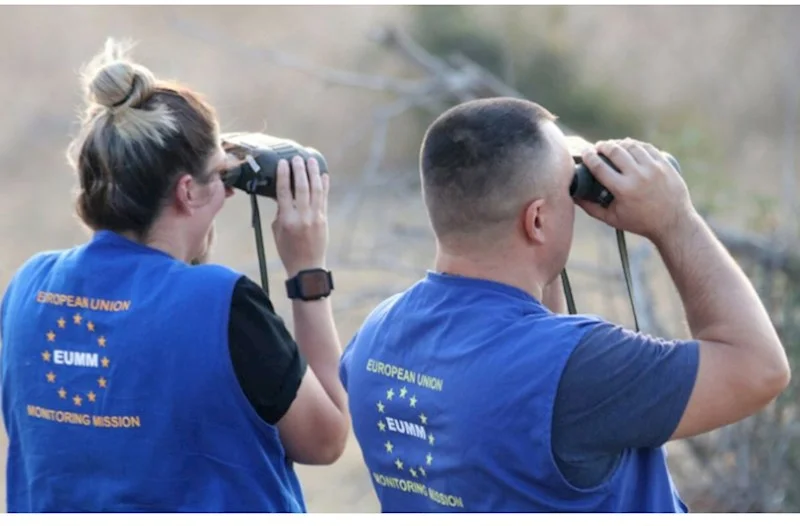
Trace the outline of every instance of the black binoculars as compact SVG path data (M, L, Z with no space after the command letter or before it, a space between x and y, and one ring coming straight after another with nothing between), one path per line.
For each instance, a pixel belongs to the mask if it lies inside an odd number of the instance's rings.
M294 157L300 155L306 162L312 157L317 160L321 174L328 171L326 160L320 152L313 148L303 146L292 140L259 133L228 133L221 137L224 151L237 160L238 164L223 175L223 181L226 185L243 191L247 193L276 199L276 180L278 162L282 159L289 161ZM294 178L290 176L290 186L294 194Z
M573 159L576 163L576 167L572 182L569 190L572 198L578 200L585 200L597 203L606 208L613 202L614 197L609 190L602 185L594 176L586 165L584 164L581 156L573 154ZM671 165L680 173L681 170L678 161L670 154L666 152L661 152ZM609 159L604 154L599 154L600 158L614 170L619 171Z

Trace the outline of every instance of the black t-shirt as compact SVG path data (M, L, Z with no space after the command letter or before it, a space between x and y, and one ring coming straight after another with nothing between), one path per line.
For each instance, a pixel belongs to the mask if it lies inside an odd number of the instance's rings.
M285 415L295 398L308 364L298 350L296 343L281 318L277 315L269 298L259 286L247 277L242 277L237 282L233 292L229 322L228 339L231 358L234 370L244 394L264 421L274 425Z

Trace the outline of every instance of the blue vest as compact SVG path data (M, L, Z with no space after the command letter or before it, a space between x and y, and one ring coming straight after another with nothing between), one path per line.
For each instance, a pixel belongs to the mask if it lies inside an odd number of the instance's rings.
M0 324L2 340L2 411L9 439L7 474L7 504L9 512L224 512L306 512L298 479L279 439L277 429L263 422L249 403L238 384L229 355L227 336L231 294L239 275L217 265L188 266L159 251L132 242L110 232L98 232L89 243L67 251L43 253L33 257L17 272L4 296Z
M634 449L626 451L611 478L591 490L575 489L560 473L552 455L551 436L553 405L561 375L567 360L584 333L599 321L588 317L555 315L522 290L494 282L428 273L426 278L377 307L348 346L342 360L342 378L346 382L355 433L383 512L686 512L670 478L663 449Z

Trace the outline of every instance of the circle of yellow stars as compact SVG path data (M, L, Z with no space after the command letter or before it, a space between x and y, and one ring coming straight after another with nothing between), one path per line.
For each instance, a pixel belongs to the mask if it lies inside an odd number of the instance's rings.
M385 399L390 402L394 401L397 395L397 400L406 400L411 408L416 408L418 400L415 395L407 397L409 393L407 387L403 386L397 393L391 388L387 390ZM408 472L413 478L426 477L427 471L425 466L408 467ZM389 439L383 444L387 454L394 454L394 445ZM383 402L383 400L379 400L376 405L378 413L385 414L386 406ZM405 470L405 465L401 459L397 457L394 462L396 468L400 471ZM433 464L434 457L430 451L425 457L425 465L429 467ZM419 420L422 425L427 425L428 419L424 412L420 412L418 416ZM379 432L386 432L386 425L381 417L377 424ZM435 436L431 433L427 433L427 441L430 446L435 445Z
M73 325L86 327L87 331L92 333L96 333L96 326L91 320L87 320L85 325L83 323L84 319L81 315L76 313L72 318ZM70 399L77 408L82 406L84 399L80 394L76 394ZM108 381L103 375L97 379L98 389L107 389ZM57 333L51 330L46 333L47 342L52 343L56 342L57 337ZM41 353L42 361L46 363L51 363L52 355L47 349ZM97 396L93 389L84 395L89 402L92 403L96 402ZM56 383L57 375L51 370L45 376L48 383ZM57 321L58 329L63 330L67 328L67 320L62 316ZM96 340L99 348L106 348L107 340L102 334ZM67 399L69 394L62 385L57 392L60 399ZM109 368L111 363L109 358L105 356L100 361L102 368Z

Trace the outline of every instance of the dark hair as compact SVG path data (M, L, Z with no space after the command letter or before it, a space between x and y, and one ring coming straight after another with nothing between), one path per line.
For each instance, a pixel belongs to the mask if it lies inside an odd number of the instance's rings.
M420 154L420 169L424 196L434 231L440 236L453 232L469 233L510 218L516 212L510 203L529 172L529 164L536 161L536 154L540 152L545 141L541 129L541 121L554 121L556 117L539 105L522 99L500 97L479 99L460 104L446 111L435 120L425 133Z
M82 77L87 106L83 118L80 132L70 146L69 159L78 176L79 188L76 204L76 211L85 224L93 230L107 229L117 232L131 232L141 237L145 236L160 212L166 197L182 174L191 174L201 182L207 182L211 175L206 172L206 162L220 141L215 111L197 94L180 85L157 80L148 69L129 60L126 55L132 46L109 39L104 48L84 69Z

